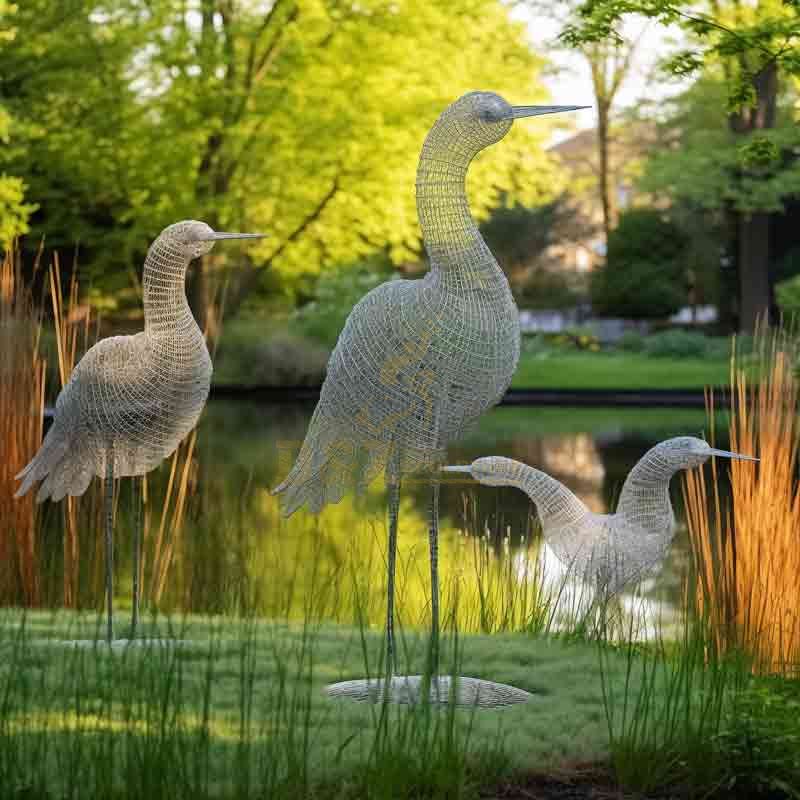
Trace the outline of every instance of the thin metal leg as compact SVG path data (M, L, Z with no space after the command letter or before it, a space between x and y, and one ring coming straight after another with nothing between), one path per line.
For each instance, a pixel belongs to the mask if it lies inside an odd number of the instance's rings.
M133 581L132 604L132 613L130 639L135 638L137 628L139 620L140 588L141 554L141 538L142 508L141 485L142 477L132 477L133 485L134 520L133 541Z
M106 528L105 532L106 568L107 631L107 640L110 645L114 640L113 626L113 571L114 567L113 544L113 509L114 487L114 468L113 445L108 445L106 457L105 495Z
M399 508L399 499L400 483L399 478L393 477L387 480L389 525L388 562L387 609L386 635L387 639L387 674L394 674L396 667L394 632L394 602L397 532Z
M440 482L434 478L431 483L431 493L429 511L429 537L431 584L431 610L430 671L432 676L438 672L439 646L439 602L438 553L439 504Z

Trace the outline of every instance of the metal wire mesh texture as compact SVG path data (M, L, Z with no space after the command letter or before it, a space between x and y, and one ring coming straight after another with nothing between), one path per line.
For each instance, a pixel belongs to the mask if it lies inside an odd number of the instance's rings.
M568 571L610 593L615 593L657 571L661 568L675 533L675 518L669 494L669 482L678 471L699 466L713 455L754 460L746 456L713 449L705 441L692 437L676 437L657 444L640 459L628 475L622 489L615 514L599 514L592 512L564 485L546 473L518 461L501 457L478 458L469 467L447 467L448 471L468 472L481 483L493 486L511 486L523 490L535 504L545 540Z
M468 677L457 677L454 688L451 676L439 676L429 680L429 703L446 706L452 703L457 707L498 708L528 702L535 695L509 685ZM388 680L379 678L346 681L328 685L324 691L332 698L376 703L385 701L401 704L415 704L421 702L424 682L421 675L394 676Z
M94 475L119 477L141 475L155 467L171 453L196 424L209 392L212 367L204 338L191 313L184 288L186 270L191 260L209 251L214 242L203 238L216 235L204 222L184 221L167 227L149 249L144 268L144 331L132 336L115 336L101 340L82 357L57 399L54 421L39 451L18 477L25 477L16 495L25 494L36 481L42 480L37 497L39 502L49 497L56 502L66 495L83 495Z
M329 362L327 375L302 448L290 474L274 491L282 494L282 510L287 516L303 506L316 513L326 504L339 501L347 491L362 491L383 469L392 481L404 474L434 469L444 461L446 445L459 437L467 426L500 400L513 375L519 356L519 317L506 278L480 234L470 214L464 185L468 168L475 155L504 136L513 124L513 109L499 95L475 91L459 99L442 113L424 142L417 172L416 193L419 219L431 268L423 279L389 281L370 292L352 309Z

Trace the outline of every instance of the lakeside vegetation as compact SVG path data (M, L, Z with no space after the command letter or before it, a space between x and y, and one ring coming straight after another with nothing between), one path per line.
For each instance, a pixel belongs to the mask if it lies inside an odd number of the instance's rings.
M783 313L800 317L800 209L798 12L797 0L679 3L668 0L604 0L557 4L562 38L593 73L597 124L588 151L548 151L551 117L515 131L474 163L469 186L471 206L523 309L592 303L605 314L649 321L658 332L601 345L591 329L525 337L515 388L726 388L736 401L722 421L692 410L504 409L483 419L453 450L472 454L508 436L515 456L584 479L603 509L621 473L603 451L621 430L635 433L623 446L635 451L657 431L729 436L731 448L761 457L758 467L710 465L681 479L690 545L670 592L682 601L677 614L649 583L606 602L589 586L550 580L528 498L503 492L444 487L462 506L441 515L442 671L509 683L533 693L527 704L496 710L348 703L326 697L328 682L384 674L385 534L383 485L287 524L268 488L306 430L304 409L208 406L206 436L192 434L144 485L143 634L166 642L101 645L103 482L58 505L14 499L15 475L41 443L45 409L94 338L141 328L141 265L147 245L163 226L182 217L202 218L218 229L263 230L271 235L246 252L214 253L189 271L189 301L207 335L219 384L320 385L328 355L354 302L383 280L421 275L425 264L414 202L414 165L425 133L444 106L468 88L494 88L514 102L573 102L546 94L543 77L554 65L532 47L516 5L494 0L128 0L104 6L93 0L0 2L0 555L0 800L248 800L524 800L603 793L694 800L800 800L800 511L798 393L800 346L794 333L764 329L738 351L732 375L730 330L751 331L775 294ZM428 665L427 487L407 480L402 499L397 601L401 671L420 674ZM686 47L665 60L666 73L687 83L669 100L647 98L625 114L611 113L636 47L621 22L636 13L682 28ZM134 522L126 488L116 494L118 632L124 635L133 567L129 544ZM717 304L720 320L705 333L659 329L678 307ZM531 440L579 433L562 448ZM560 774L571 787L549 785Z
M599 665L593 645L507 635L458 637L445 637L441 656L448 671L509 683L534 693L530 703L491 711L397 707L337 701L326 697L323 686L336 680L380 675L382 631L314 624L287 625L278 621L186 618L171 628L164 619L148 629L185 640L185 646L123 648L115 652L65 646L59 640L96 634L93 616L4 613L0 630L0 692L4 709L0 723L0 769L6 789L41 797L197 797L476 797L478 788L515 773L575 760L598 760L606 753L606 730ZM424 635L407 630L402 635L401 665L410 674L421 673L427 660ZM619 689L625 676L625 658L614 655L604 674Z
M334 547L324 530L332 521L354 532L362 520L350 499L303 523L307 535L281 525L275 499L262 491L258 525L245 531L241 501L225 504L214 495L196 497L210 515L207 534L233 525L236 548L226 555L244 567L239 580L222 579L192 521L192 476L198 457L192 438L173 459L167 493L152 495L146 563L149 608L174 609L175 617L152 616L145 630L153 635L190 640L197 644L106 649L104 645L65 648L53 640L97 637L95 612L2 610L0 617L0 773L13 798L165 797L476 798L494 790L522 798L532 777L588 763L623 789L648 793L678 792L689 797L792 798L800 775L800 746L794 731L800 702L797 622L796 515L796 345L789 335L765 333L746 361L760 367L740 374L731 425L740 447L769 461L756 472L732 471L732 495L705 497L688 483L695 568L703 577L695 593L685 586L683 618L651 625L634 601L574 605L579 613L563 616L555 601L565 591L527 560L516 562L503 536L482 539L489 522L473 514L470 528L453 541L443 536L442 576L446 629L445 670L511 683L534 694L529 704L499 711L363 706L331 701L322 691L326 682L382 673L383 585L371 578L382 569L383 524L377 510L363 540L333 559L334 571L321 570L318 548ZM64 559L41 565L41 521L33 506L15 506L25 525L3 528L0 543L9 556L4 589L15 603L95 606L101 583L70 559L76 548L98 552L99 491L64 505ZM6 260L0 309L15 367L1 373L7 387L41 368L31 335L41 323L25 300L27 290ZM422 567L401 560L398 600L404 669L419 673L428 661L424 629L431 604ZM62 326L74 309L74 296L57 312L60 373L66 378L79 329ZM36 576L40 566L63 573L62 592L47 599ZM217 596L219 617L180 616L200 597ZM551 409L536 422L543 430L570 429L569 411ZM425 519L408 506L401 535L424 540ZM555 357L613 359L614 354L559 348ZM768 543L780 554L765 573L755 557ZM183 590L172 593L169 577L180 570ZM520 426L533 423L516 408L507 411ZM14 485L7 474L1 488L8 505ZM9 412L17 421L31 409L19 403ZM773 526L761 527L766 506L773 511ZM684 412L687 425L703 423L696 412ZM131 523L122 507L117 512L123 531ZM2 429L9 442L19 428L11 423ZM286 563L296 567L282 576L274 566ZM276 534L253 549L265 529ZM650 412L630 411L632 425ZM725 551L722 573L712 554ZM192 544L177 561L181 539ZM41 398L32 424L41 425ZM365 504L380 506L380 491Z
M601 347L595 336L584 328L557 335L525 334L523 338L519 364L512 383L512 388L599 389L668 389L675 388L702 389L706 386L724 386L729 382L731 351L734 339L726 336L708 337L702 334L675 330L646 336L627 334L616 344ZM350 309L342 306L341 313L331 316L315 316L313 321L320 327L294 327L265 319L245 318L223 323L220 344L215 358L214 383L221 386L320 386L324 378L327 359ZM750 340L746 339L736 347L741 353L750 347Z

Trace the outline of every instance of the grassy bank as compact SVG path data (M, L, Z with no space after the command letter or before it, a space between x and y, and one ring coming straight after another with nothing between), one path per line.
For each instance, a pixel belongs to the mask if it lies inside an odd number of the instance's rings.
M540 337L523 337L520 361L512 385L517 388L605 389L676 388L701 388L707 385L727 385L729 378L729 342L721 338L707 340L702 335L674 332L641 339L638 350L620 345L614 349L580 349L570 344L555 344ZM313 386L322 383L328 355L338 332L334 332L324 341L307 336L285 324L249 319L233 319L225 323L215 359L214 381L220 385Z
M513 388L550 389L667 389L702 388L707 385L718 386L728 384L730 367L728 359L682 358L652 358L643 354L620 352L588 352L552 351L543 353L523 354L512 382Z
M604 352L554 350L543 353L522 353L511 387L530 389L682 389L726 385L729 378L729 360L691 357L664 357L656 359L643 354L614 351ZM215 367L214 382L219 385L260 385L273 386L296 385L319 385L324 378L325 355L318 348L306 354L305 345L297 339L275 337L264 344L254 356L249 349L233 355L233 345L226 342Z
M521 800L541 776L568 773L577 764L596 763L595 778L575 777L571 797L596 797L597 782L607 781L649 797L794 798L800 767L796 727L800 682L752 676L749 661L732 653L721 659L709 654L706 635L697 628L676 641L617 645L509 634L446 636L441 656L445 671L513 684L533 694L527 703L494 710L356 703L328 698L323 689L330 682L381 674L382 633L374 628L193 617L150 620L145 632L171 640L171 646L67 647L63 641L97 637L101 622L93 615L2 612L0 620L0 796L15 798L252 798L456 798L503 797ZM403 630L399 671L423 673L428 655L423 633ZM563 785L536 797L562 797Z
M0 622L0 769L5 796L34 797L378 797L470 797L502 776L606 757L607 736L600 665L593 645L509 635L480 636L446 637L442 663L462 674L510 683L535 694L529 703L496 710L442 710L362 704L329 699L322 690L328 682L377 674L380 668L382 636L378 630L191 618L172 628L162 621L158 633L191 642L183 647L119 650L63 647L60 640L95 636L98 621L91 615L4 612ZM423 635L404 633L400 670L421 673L427 656ZM625 679L625 658L613 656L604 666L603 678L621 692Z

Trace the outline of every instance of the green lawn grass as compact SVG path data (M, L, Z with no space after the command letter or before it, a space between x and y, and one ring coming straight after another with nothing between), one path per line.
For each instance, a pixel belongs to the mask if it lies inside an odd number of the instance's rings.
M453 637L445 637L442 662L450 667L459 660L458 673L512 684L535 694L530 703L494 710L441 710L364 704L327 698L322 688L329 682L377 674L383 634L376 630L329 626L291 626L279 623L190 618L167 634L191 641L192 646L148 649L140 647L109 653L106 647L83 649L61 646L59 640L95 636L99 629L94 615L29 613L5 612L0 616L0 770L4 788L21 797L293 797L471 797L480 786L521 771L605 757L609 746L596 646L521 635L460 636L455 657ZM426 660L425 638L420 632L404 632L400 670L419 674ZM613 655L605 667L618 689L625 679L624 659Z
M598 389L683 388L701 388L707 385L727 385L729 381L729 359L718 357L655 357L640 353L616 351L579 351L553 347L526 351L524 346L512 384L514 388ZM215 360L214 383L221 385L316 385L322 382L327 356L326 348L317 343L291 335L286 330L267 325L261 321L233 320L226 323Z
M72 647L63 640L96 638L103 628L95 614L2 611L0 615L0 797L22 798L165 798L246 798L337 800L361 798L473 798L498 796L520 798L532 795L508 793L508 786L524 787L529 776L589 762L611 764L622 787L640 791L743 800L750 797L792 798L799 773L796 728L798 682L754 679L747 658L716 658L704 632L666 643L613 645L513 634L444 636L441 660L448 672L510 683L533 694L527 703L489 710L356 703L328 698L323 687L333 681L380 675L382 633L377 629L216 617L149 620L145 633L174 641L170 647ZM399 673L423 672L428 655L423 632L401 630Z
M729 381L729 361L694 358L677 358L649 357L638 353L602 352L581 352L553 350L522 355L512 382L512 388L541 389L648 389L702 388L707 385L727 385Z

